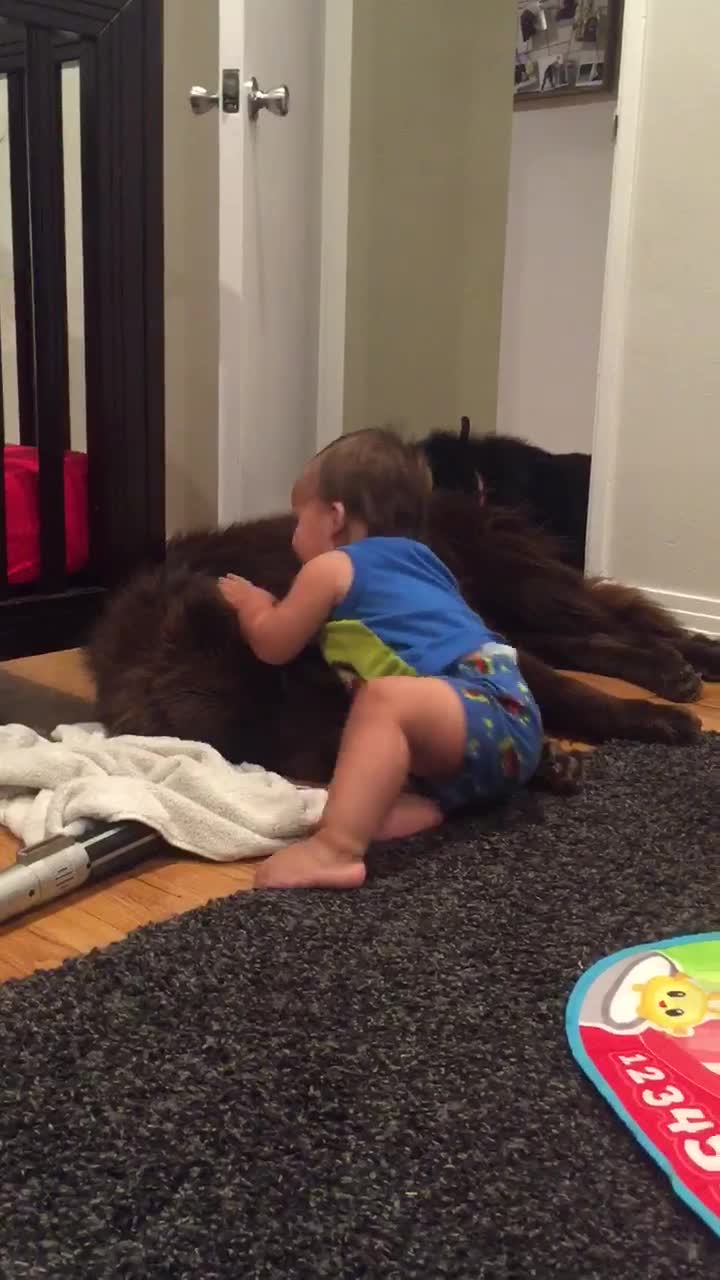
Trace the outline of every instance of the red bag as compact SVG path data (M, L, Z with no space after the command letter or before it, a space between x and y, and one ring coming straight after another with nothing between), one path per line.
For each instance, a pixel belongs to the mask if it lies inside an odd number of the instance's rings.
M12 586L35 582L40 576L39 466L37 449L29 446L5 445L4 454L8 580ZM70 575L77 573L87 565L89 550L87 486L87 455L68 451L64 457L64 488L66 555L66 572Z

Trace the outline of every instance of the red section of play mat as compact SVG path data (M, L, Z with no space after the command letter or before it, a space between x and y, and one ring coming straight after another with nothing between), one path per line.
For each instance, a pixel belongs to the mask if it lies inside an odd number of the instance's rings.
M8 580L11 585L29 584L39 579L41 566L40 543L39 466L37 449L28 446L6 445L4 449L4 463ZM66 571L69 575L81 571L88 563L88 527L87 456L76 452L67 452L64 457L64 486L66 553Z
M579 1033L585 1050L597 1070L630 1117L677 1173L687 1188L706 1208L710 1214L720 1216L720 1076L711 1068L720 1065L720 1022L710 1022L696 1028L693 1036L676 1038L652 1029L633 1035L617 1035L596 1027L579 1027Z

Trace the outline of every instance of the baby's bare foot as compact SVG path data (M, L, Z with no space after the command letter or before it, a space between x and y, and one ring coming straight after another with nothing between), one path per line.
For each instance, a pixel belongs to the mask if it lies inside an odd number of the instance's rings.
M265 889L318 888L351 889L361 887L366 877L365 863L361 857L344 856L317 836L304 841L293 844L275 853L257 870L254 888Z

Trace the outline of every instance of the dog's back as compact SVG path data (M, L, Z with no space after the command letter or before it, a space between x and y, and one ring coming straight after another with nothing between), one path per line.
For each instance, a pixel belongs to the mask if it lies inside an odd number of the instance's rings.
M112 598L90 641L87 658L96 683L98 716L113 734L161 735L208 742L234 763L249 760L293 777L321 781L330 777L347 708L347 694L313 646L284 668L260 663L242 638L235 615L219 594L216 577L232 571L248 577L280 596L286 594L298 566L290 545L294 519L289 515L180 536L169 543L166 563L138 575Z

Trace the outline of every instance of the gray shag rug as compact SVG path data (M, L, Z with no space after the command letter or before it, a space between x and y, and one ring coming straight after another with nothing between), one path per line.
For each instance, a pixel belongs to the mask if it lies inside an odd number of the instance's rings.
M493 817L473 819L374 855L368 885L358 893L241 894L168 923L141 930L117 946L0 990L3 1060L0 1082L0 1274L11 1279L43 1277L331 1278L562 1277L566 1280L681 1280L720 1274L720 1243L683 1203L573 1062L564 1033L565 1005L576 978L597 959L626 946L719 927L720 736L709 735L693 749L615 745L594 758L584 795L566 800L528 795Z

